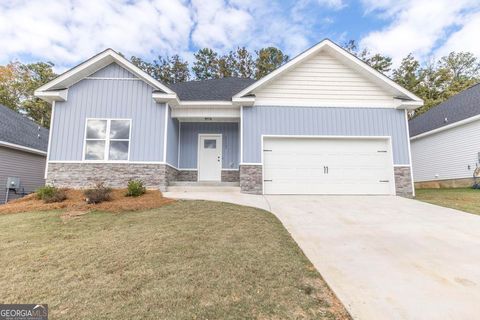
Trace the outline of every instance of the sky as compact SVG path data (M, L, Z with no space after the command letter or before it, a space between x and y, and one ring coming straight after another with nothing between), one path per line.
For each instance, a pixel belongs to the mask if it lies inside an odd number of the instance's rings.
M423 62L438 58L452 51L469 51L480 57L480 0L235 0L0 0L0 65L13 60L24 62L48 61L54 63L56 72L63 71L85 60L106 48L111 48L129 57L133 55L152 61L156 56L177 54L192 62L193 53L204 47L211 47L222 54L243 45L253 51L266 46L277 46L292 57L327 38L341 44L353 38L364 48L393 57L394 66L410 53Z

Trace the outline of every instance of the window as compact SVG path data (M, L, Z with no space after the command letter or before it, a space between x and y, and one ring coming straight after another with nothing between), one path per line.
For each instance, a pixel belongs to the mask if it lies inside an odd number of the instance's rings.
M88 119L86 126L86 135L84 155L84 160L95 161L128 161L130 138L131 119Z
M204 141L204 148L207 149L216 149L216 140L214 139L211 140L207 139L205 140Z

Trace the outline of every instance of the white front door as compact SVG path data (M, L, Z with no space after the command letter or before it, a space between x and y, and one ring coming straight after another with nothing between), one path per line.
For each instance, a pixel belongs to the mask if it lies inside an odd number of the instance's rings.
M198 181L221 181L222 155L222 135L218 134L199 134L198 163Z

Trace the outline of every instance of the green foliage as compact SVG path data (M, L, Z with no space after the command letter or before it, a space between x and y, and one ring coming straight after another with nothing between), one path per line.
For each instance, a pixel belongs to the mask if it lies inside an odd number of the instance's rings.
M42 126L49 128L50 120L50 107L48 103L34 96L34 91L39 87L57 77L52 68L54 64L41 62L36 63L24 64L16 61L0 67L0 103L16 111L23 111L29 117Z
M190 73L187 61L182 60L178 54L173 56L164 58L158 55L158 60L154 60L153 63L145 61L138 57L132 56L131 59L132 63L141 69L154 78L164 83L169 84L188 81L190 77Z
M256 51L257 57L255 63L256 70L255 73L255 78L259 79L263 77L279 67L288 61L289 57L283 53L280 49L273 47L268 47Z
M36 192L37 199L42 200L46 203L61 202L68 198L67 197L65 189L60 189L53 186L45 186L37 189Z
M365 62L373 68L380 72L385 73L390 72L392 64L392 60L390 57L382 55L378 53L372 55L368 49L365 49L359 52L359 48L355 40L350 40L344 44L343 48L359 58Z
M111 198L111 193L112 189L106 186L107 185L103 182L99 182L93 187L95 188L85 190L84 193L86 202L90 204L95 204L110 200Z
M218 78L219 72L218 54L210 48L202 48L198 52L194 54L195 60L192 69L194 73L197 80L201 80L212 79Z
M141 180L132 180L128 182L128 183L126 196L137 197L142 195L146 192L146 188Z

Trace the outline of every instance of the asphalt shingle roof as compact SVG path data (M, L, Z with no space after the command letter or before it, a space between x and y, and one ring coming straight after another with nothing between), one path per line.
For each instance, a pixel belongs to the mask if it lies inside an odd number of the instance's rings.
M31 120L24 116L0 104L0 141L2 141L44 151L47 151L48 144L49 130L40 126Z
M232 97L256 81L254 79L246 78L227 77L227 78L183 82L169 85L172 90L177 93L180 100L189 101L231 101Z
M450 98L437 106L432 108L427 112L416 117L409 121L409 128L411 137L466 119L480 114L480 83L478 83Z

